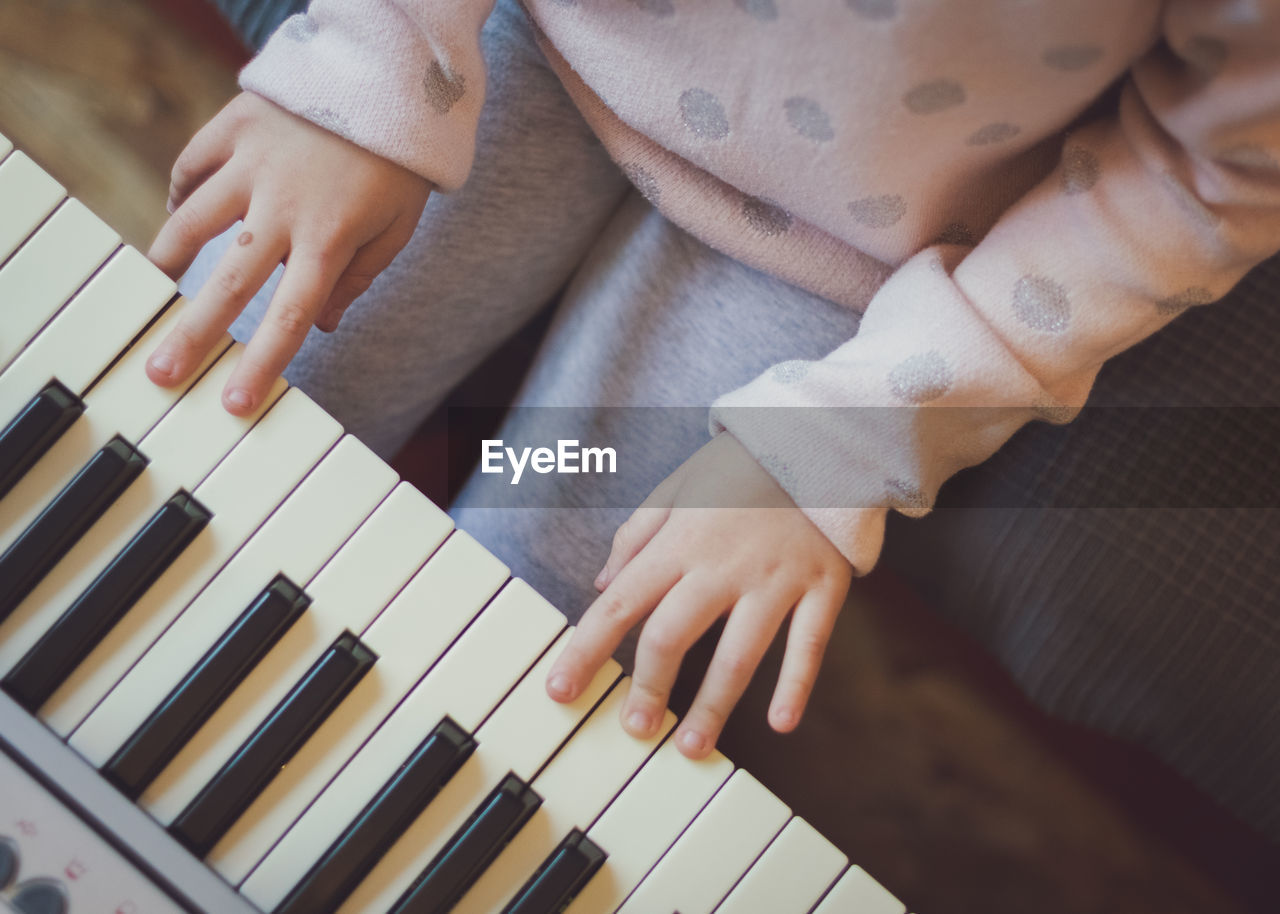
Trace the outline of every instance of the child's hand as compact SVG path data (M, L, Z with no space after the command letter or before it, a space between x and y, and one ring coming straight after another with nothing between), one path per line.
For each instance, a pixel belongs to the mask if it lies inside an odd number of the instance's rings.
M185 379L283 260L287 267L268 311L223 391L223 406L234 414L250 414L299 348L313 324L326 331L335 330L344 310L392 260L412 236L431 189L427 180L251 93L241 93L193 138L174 166L169 205L172 214L151 247L149 258L174 279L186 271L203 245L242 218L244 229L176 326L151 357L147 372L153 382L169 387Z
M609 559L595 582L602 594L587 611L548 677L548 693L560 702L574 699L628 631L647 617L638 641L633 682L622 716L625 728L638 737L650 736L659 725L684 654L719 616L729 617L697 697L675 736L682 753L692 758L707 756L784 618L794 608L780 676L769 710L770 725L782 733L796 727L811 692L832 627L850 585L852 567L735 438L722 432L661 483L616 534Z

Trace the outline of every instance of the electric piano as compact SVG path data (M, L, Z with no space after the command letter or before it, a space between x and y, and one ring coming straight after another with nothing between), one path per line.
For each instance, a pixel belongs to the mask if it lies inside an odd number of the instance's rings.
M661 735L643 742L626 735L616 719L629 682L612 661L575 703L559 706L544 693L545 672L570 633L563 616L305 396L280 381L255 415L237 419L221 409L218 396L241 347L227 337L183 389L159 389L144 377L144 360L185 307L172 282L0 136L0 910L30 914L169 914L366 914L458 911L468 914L695 914L904 914L903 905L746 772L721 755L689 762L665 739L675 722L669 711Z

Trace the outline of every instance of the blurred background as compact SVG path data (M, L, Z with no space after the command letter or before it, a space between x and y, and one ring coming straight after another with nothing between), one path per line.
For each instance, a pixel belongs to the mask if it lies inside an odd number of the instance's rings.
M797 735L781 739L762 728L777 648L725 738L723 748L920 914L1092 914L1176 914L1280 911L1280 891L1271 872L1273 850L1145 753L1039 714L976 645L942 623L902 581L883 569L860 583L835 635L843 662L825 669L821 692L840 701L821 701ZM169 168L186 141L236 91L234 75L248 53L206 0L0 0L0 130L143 251L163 221ZM439 426L421 434L397 461L400 471L439 497Z

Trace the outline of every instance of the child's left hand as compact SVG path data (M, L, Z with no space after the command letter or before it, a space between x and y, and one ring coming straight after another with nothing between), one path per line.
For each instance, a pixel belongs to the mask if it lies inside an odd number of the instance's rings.
M787 614L794 609L780 674L768 715L772 728L785 733L799 724L834 623L850 586L852 566L732 435L722 432L663 481L615 534L610 557L594 583L602 593L587 611L548 677L547 692L558 701L573 700L633 626L645 621L638 641L632 687L622 710L623 727L639 738L657 731L683 656L720 615L729 616L703 682L675 737L681 752L692 759L709 755L726 721Z

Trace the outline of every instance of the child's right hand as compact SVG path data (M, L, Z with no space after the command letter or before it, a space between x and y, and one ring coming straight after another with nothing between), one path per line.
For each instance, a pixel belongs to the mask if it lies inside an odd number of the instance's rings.
M191 373L282 260L287 266L267 312L223 391L223 406L238 416L252 412L299 348L313 324L325 331L335 330L344 311L391 261L412 236L432 187L425 179L247 91L232 101L192 139L175 164L169 202L170 216L152 246L148 257L171 277L180 277L206 243L241 219L244 228L173 330L152 355L146 368L152 381L165 387L179 383Z

